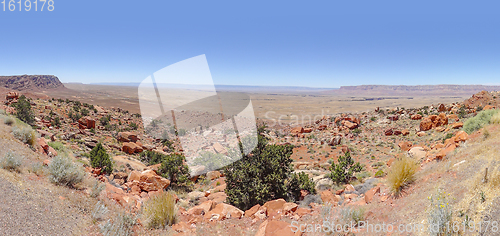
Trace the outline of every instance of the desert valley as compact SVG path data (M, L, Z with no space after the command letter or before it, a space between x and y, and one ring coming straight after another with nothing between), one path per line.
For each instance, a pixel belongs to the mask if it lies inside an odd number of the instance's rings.
M271 88L253 88L222 86L221 90L244 92L251 99L257 120L259 143L252 152L229 166L198 175L191 175L187 167L179 137L187 135L168 123L165 137L151 137L143 124L136 85L62 84L56 76L25 76L0 76L0 161L1 213L0 234L13 235L267 235L498 235L498 221L500 214L500 163L497 157L500 140L500 87L475 85L389 86L382 85L343 87L339 89ZM202 146L216 155L228 155L224 138ZM196 168L207 168L211 163L199 161ZM397 230L402 224L403 232Z

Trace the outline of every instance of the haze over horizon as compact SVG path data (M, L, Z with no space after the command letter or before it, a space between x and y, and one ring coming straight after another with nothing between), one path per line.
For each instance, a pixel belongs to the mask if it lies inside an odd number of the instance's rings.
M233 2L156 2L152 4L92 1L84 2L56 1L54 12L1 12L0 19L3 23L1 33L9 37L0 37L0 75L42 74L55 75L65 82L101 83L139 83L149 75L166 66L205 53L215 84L227 85L268 86L288 86L330 88L355 85L405 85L467 84L500 85L499 47L500 33L496 30L500 25L496 10L499 4L492 1L471 4L465 1L449 1L439 2L423 1L410 3L395 1L351 3L326 1L313 3L293 2L270 3L266 2L237 3Z

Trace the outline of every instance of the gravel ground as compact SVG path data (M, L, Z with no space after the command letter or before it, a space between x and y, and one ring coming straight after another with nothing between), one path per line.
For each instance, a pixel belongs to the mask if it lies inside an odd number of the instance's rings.
M35 193L29 190L24 191L7 180L0 177L0 235L70 235L74 233L73 229L77 227L75 221L79 217L72 215L68 212L60 212L60 206L56 206L59 199L50 200L52 196L41 193Z
M70 189L66 187L57 186L49 182L46 176L39 177L29 171L34 163L41 163L45 158L34 152L28 147L17 140L10 134L10 127L3 124L3 118L0 121L0 158L3 158L6 152L12 151L21 158L23 163L21 173L10 172L0 168L0 235L90 235L95 233L90 232L92 227L89 214L93 202L83 194L81 190Z

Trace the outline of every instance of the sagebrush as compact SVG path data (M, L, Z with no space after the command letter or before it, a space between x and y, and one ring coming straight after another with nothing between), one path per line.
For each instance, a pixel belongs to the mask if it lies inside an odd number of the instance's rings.
M35 145L37 136L36 133L31 127L27 126L22 126L18 127L14 126L13 128L12 126L12 133L14 137L22 142L31 146L32 147L36 146Z
M85 176L85 173L82 167L76 163L72 161L69 157L59 155L54 157L50 163L49 166L50 180L55 183L61 185L70 186L74 186L77 184L82 182Z
M469 134L470 134L475 131L480 129L486 125L490 124L490 123L495 115L497 115L500 110L494 109L490 110L486 110L479 112L476 116L469 119L464 123L463 130Z
M5 155L0 161L0 166L4 169L11 171L21 172L20 171L20 169L22 162L21 158L13 152L10 151L5 154Z

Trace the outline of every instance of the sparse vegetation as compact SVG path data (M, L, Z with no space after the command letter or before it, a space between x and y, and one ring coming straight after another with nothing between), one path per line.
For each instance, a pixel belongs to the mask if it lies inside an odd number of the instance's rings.
M299 202L299 205L303 207L309 207L311 203L321 204L323 203L320 195L316 195L311 194L307 195L306 195L303 200Z
M387 182L391 191L398 195L403 188L409 184L414 181L414 176L417 170L418 166L418 162L410 157L405 157L395 160L390 169L387 176Z
M101 232L104 236L127 236L132 235L133 231L132 232L132 228L136 223L136 217L126 213L119 213L112 221L111 219L99 225Z
M109 211L109 209L100 201L96 203L92 212L91 211L91 216L93 223L104 220L105 216Z
M297 174L294 173L290 179L289 184L288 182L289 190L289 199L294 201L298 201L300 197L300 192L301 190L305 190L311 194L316 194L316 192L315 185L310 177L306 174L302 172L301 172Z
M291 164L292 160L290 157L293 151L293 146L289 145L269 145L265 137L261 135L259 130L258 140L256 148L248 155L244 155L242 159L233 163L225 168L226 182L227 186L225 191L227 195L227 201L231 204L245 211L256 204L263 204L267 201L279 198L287 198L289 187L287 184L288 180L291 176L292 170Z
M28 126L21 125L19 126L13 126L12 128L12 132L15 138L26 144L30 145L32 147L36 146L35 145L37 136L35 131L30 127Z
M9 116L5 116L4 119L4 124L11 126L15 123L15 119L13 117Z
M353 225L359 226L359 224L365 220L365 208L362 207L358 208L348 207L346 207L341 209L340 213L342 217L342 219L345 224L350 224L352 221Z
M386 176L386 174L383 170L379 170L375 173L375 177L380 178Z
M161 165L157 171L165 178L169 179L171 182L170 187L174 189L184 190L188 190L192 187L192 183L189 177L189 170L188 166L184 164L185 160L185 156L178 154L172 154L168 155L162 155L162 160Z
M53 142L49 142L48 145L58 152L65 152L66 150L64 144L63 144L60 142L55 141Z
M111 174L113 169L112 167L112 163L109 156L104 148L101 143L98 143L90 152L89 154L91 166L94 168L102 168L102 172L106 173L107 174Z
M105 184L103 184L96 180L92 186L90 196L93 198L95 198L99 196L102 190L104 190L105 186Z
M469 119L464 123L463 130L469 134L470 134L475 131L480 129L486 125L490 124L490 122L492 119L500 110L494 109L496 110L491 109L493 110L486 110L479 112L476 116Z
M432 235L450 235L454 231L449 227L452 217L452 211L451 207L448 202L446 192L437 191L439 192L437 194L429 197L430 205L428 215L428 221L430 233Z
M177 218L175 202L175 197L173 192L169 191L170 192L165 192L152 196L149 200L145 202L142 211L142 215L144 219L145 224L150 228L165 228L166 226L170 226L176 222Z
M0 161L0 166L4 169L11 171L20 172L20 169L22 162L21 158L13 152L10 151L5 154L5 155Z
M30 101L23 95L21 95L18 100L17 103L14 103L13 106L16 110L16 117L27 124L32 125L34 124L34 114L31 107Z
M129 127L133 130L137 130L138 129L138 125L135 123L133 122L129 124Z
M82 182L84 178L85 173L81 166L73 162L70 158L66 156L59 155L54 157L50 163L49 166L50 177L51 181L59 185L63 185L73 187L77 184Z
M344 155L339 157L338 159L338 163L332 162L330 169L331 173L330 172L330 177L334 182L338 184L343 183L348 183L353 176L354 178L354 174L363 170L363 168L359 162L355 163L351 156L350 152L348 151Z

